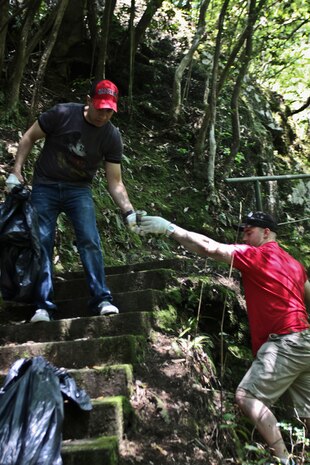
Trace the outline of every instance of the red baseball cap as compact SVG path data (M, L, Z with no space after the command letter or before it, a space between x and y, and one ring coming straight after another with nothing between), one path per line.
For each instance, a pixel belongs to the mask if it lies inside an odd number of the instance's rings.
M101 109L111 109L117 112L118 89L115 84L108 80L101 80L93 84L90 94L94 108L98 110Z

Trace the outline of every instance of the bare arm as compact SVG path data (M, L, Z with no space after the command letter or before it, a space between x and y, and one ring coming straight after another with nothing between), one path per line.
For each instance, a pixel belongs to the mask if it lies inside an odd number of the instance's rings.
M188 231L178 226L174 225L175 231L169 236L176 240L182 245L189 250L203 256L208 256L218 261L222 261L229 264L231 263L234 250L234 246L221 243L215 241L208 237L194 232Z
M134 210L134 209L129 199L127 191L125 185L123 184L121 170L121 165L116 163L105 162L105 168L106 176L108 184L108 190L113 200L120 209L124 213L130 210Z
M45 137L45 134L40 127L37 121L24 133L19 143L16 155L15 162L14 167L13 165L12 173L15 174L19 181L23 182L22 169L24 165L26 159L32 149L34 144L36 141Z

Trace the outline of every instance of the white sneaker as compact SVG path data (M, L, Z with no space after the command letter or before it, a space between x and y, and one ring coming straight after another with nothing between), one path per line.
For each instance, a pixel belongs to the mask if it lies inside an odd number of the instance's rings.
M46 322L50 322L50 317L48 312L44 309L38 309L33 316L30 321L31 323L42 322L42 321Z
M99 309L99 314L102 315L107 315L118 314L119 312L118 308L107 301L104 301L100 303L98 307Z

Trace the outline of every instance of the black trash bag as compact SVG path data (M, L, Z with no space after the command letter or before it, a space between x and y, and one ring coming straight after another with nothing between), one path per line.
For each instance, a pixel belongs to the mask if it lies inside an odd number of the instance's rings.
M36 211L32 205L30 199L31 192L28 188L22 185L16 185L7 196L5 200L0 206L0 291L4 300L28 303L32 303L34 299L35 288L37 280L39 276L41 265L41 248L39 236L38 216Z
M77 387L74 379L65 369L61 368L62 369L55 369L55 375L58 376L60 384L60 389L64 398L73 402L81 409L85 411L89 411L92 410L92 405L89 397L85 390L81 389Z
M62 465L61 453L62 429L64 415L63 394L67 399L71 399L83 409L91 410L92 406L89 397L84 391L77 388L73 379L68 375L70 388L68 390L68 383L62 381L65 370L56 368L40 356L29 359L21 359L13 364L0 391L0 465ZM83 399L80 406L78 399Z

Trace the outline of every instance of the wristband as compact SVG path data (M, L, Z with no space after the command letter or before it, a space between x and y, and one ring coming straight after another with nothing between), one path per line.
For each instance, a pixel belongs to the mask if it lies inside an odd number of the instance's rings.
M123 213L122 214L122 218L124 223L127 224L127 217L132 214L135 213L134 210L128 210L127 212Z
M122 217L124 221L130 214L134 213L134 210L128 210L127 212L123 213L122 212Z

